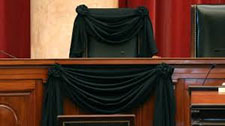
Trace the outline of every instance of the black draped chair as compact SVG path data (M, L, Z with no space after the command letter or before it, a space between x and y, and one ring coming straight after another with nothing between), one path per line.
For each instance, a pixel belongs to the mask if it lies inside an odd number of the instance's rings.
M127 8L105 9L88 9L85 5L81 5L76 8L78 14L74 22L74 25L70 50L70 58L77 57L150 57L157 53L157 50L155 42L153 38L153 32L152 27L147 8L141 7L135 9Z
M192 48L193 56L200 57L224 57L225 55L225 5L193 5L192 8Z

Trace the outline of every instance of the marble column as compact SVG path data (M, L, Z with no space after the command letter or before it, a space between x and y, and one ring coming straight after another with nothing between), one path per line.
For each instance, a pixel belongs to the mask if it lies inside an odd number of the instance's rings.
M87 5L90 8L114 8L118 7L118 0L31 0L31 58L39 58L37 59L44 58L68 58L72 32L73 24L75 18L77 14L76 15L75 9L78 5L83 4Z

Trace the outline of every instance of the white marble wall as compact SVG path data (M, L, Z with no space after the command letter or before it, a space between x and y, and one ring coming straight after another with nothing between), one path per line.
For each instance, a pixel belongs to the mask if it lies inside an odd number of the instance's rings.
M87 5L90 8L113 8L118 7L118 0L31 0L31 58L68 58L69 54L69 50L71 41L71 36L72 32L73 24L76 14L75 9L78 5L83 4Z

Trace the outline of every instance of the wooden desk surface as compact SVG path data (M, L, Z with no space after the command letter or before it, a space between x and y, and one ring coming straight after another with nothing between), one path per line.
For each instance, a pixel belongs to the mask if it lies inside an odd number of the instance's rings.
M43 65L62 64L77 64L100 65L106 64L110 65L115 64L113 65L120 64L156 64L165 63L173 65L203 65L216 64L225 65L225 58L161 58L157 59L147 58L82 58L62 59L25 59L21 58L21 59L6 58L2 58L1 60L0 58L0 65L23 65L21 66L28 65Z

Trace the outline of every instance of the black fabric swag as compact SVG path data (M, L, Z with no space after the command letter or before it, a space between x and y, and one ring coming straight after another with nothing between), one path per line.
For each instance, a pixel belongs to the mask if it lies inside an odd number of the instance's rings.
M73 103L79 106L82 110L94 113L95 114L110 114L117 113L126 112L144 103L153 93L155 96L154 125L155 126L175 126L175 101L172 82L171 77L173 73L173 68L166 64L162 64L157 66L139 65L118 66L118 65L113 66L109 65L103 66L64 66L56 65L49 70L49 77L45 87L43 111L42 126L57 126L57 115L63 115L63 98L66 97L70 98Z
M157 48L153 36L153 31L151 22L148 14L148 10L144 7L140 7L136 9L127 8L107 9L103 9L100 12L99 9L88 9L85 5L81 5L76 8L76 11L78 14L74 22L74 26L72 36L72 40L70 50L70 57L83 57L86 52L88 41L88 36L91 36L102 42L114 44L124 43L138 35L139 36L138 40L139 46L137 57L150 57L157 53Z

